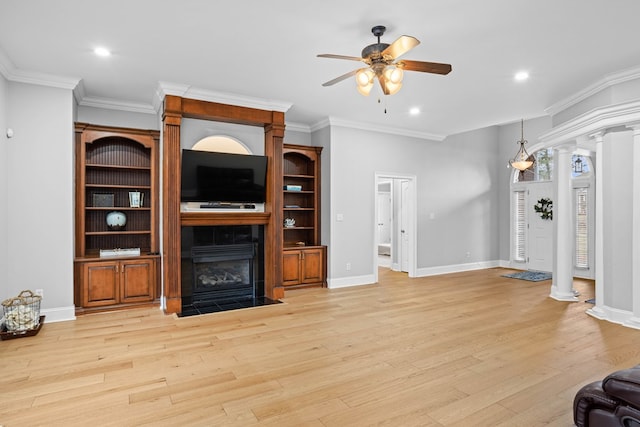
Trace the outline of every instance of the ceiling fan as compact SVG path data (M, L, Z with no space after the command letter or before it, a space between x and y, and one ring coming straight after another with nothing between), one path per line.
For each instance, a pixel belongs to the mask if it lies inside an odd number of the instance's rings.
M398 60L398 58L417 46L421 42L414 37L403 35L390 44L380 42L380 37L384 34L386 27L379 25L372 28L373 35L378 38L378 42L367 46L362 50L361 57L327 54L319 54L318 57L351 60L364 62L368 67L357 69L338 77L323 84L324 87L333 85L355 75L358 91L365 96L369 95L375 78L378 80L385 95L391 95L397 93L402 86L403 70L423 72L446 75L452 70L451 64L406 60Z

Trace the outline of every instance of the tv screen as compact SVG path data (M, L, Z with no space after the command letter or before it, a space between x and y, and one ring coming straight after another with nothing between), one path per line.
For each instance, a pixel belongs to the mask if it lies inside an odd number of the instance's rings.
M183 149L182 154L181 181L181 201L185 202L224 203L265 203L266 181L267 156L233 154Z

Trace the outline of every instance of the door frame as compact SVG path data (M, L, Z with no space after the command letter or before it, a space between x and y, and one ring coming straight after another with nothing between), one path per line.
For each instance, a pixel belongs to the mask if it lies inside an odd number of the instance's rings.
M373 216L372 225L373 223L372 235L377 237L377 219L378 193L378 185L381 180L392 180L392 187L396 180L408 181L408 195L407 206L401 206L398 208L406 210L407 218L407 226L406 231L408 238L408 254L406 254L408 262L408 277L416 277L417 261L417 176L395 173L376 172L373 180L374 202ZM377 238L374 238L372 248L374 282L378 282L378 255ZM395 209L397 194L392 189L392 209ZM399 243L392 238L392 246ZM392 221L396 222L396 216L392 214Z

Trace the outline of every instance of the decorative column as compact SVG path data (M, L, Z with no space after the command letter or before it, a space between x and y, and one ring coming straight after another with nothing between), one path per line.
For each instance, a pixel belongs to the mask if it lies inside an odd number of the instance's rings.
M283 277L282 273L283 255L283 233L282 229L283 215L282 181L283 173L283 143L285 127L284 113L274 113L272 123L265 126L265 153L269 158L268 172L267 197L268 201L267 208L271 215L265 230L265 240L268 244L269 250L265 252L265 294L269 299L277 300L284 297Z
M573 288L574 244L574 220L572 200L571 164L572 154L575 148L575 143L563 145L556 149L555 160L555 199L553 205L553 214L555 247L553 267L553 276L550 297L562 301L579 301Z
M163 125L163 210L162 215L163 227L163 305L165 313L180 313L182 309L181 286L181 243L179 238L181 229L180 216L180 161L181 157L180 144L180 132L182 117L182 99L175 96L167 95L164 100Z
M605 313L602 307L604 303L604 207L603 198L604 192L603 155L603 150L604 132L599 132L590 136L596 142L595 169L595 242L594 246L595 254L595 304L592 308L587 310L588 314L600 319L605 319Z
M633 196L632 205L632 261L632 285L632 317L627 320L623 325L640 329L640 262L635 261L640 259L640 124L627 126L633 130L633 161L632 192Z

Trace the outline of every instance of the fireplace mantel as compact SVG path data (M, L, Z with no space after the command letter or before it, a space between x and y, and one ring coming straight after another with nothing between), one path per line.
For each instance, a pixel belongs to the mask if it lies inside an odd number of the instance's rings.
M226 225L265 225L269 224L271 214L258 212L252 213L212 213L190 212L181 212L181 225L186 226Z
M234 225L264 225L265 239L265 296L273 300L278 300L284 296L284 289L282 285L282 208L282 153L285 124L284 112L257 109L184 98L168 94L164 99L163 122L163 286L164 309L166 313L178 313L182 310L181 291L181 226ZM180 155L181 151L180 136L180 128L183 117L263 127L265 134L265 148L264 153L268 158L265 212L237 213L220 213L180 212Z

